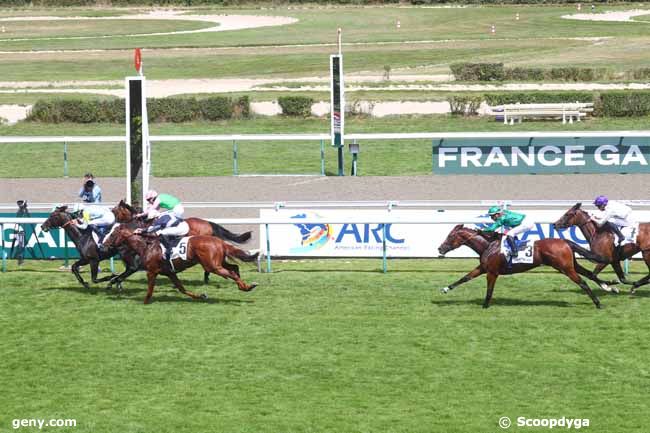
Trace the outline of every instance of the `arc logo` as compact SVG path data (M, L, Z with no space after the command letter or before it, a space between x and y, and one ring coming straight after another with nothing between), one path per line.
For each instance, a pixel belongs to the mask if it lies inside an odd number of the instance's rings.
M332 230L330 224L314 224L296 223L295 226L300 230L301 240L301 245L290 249L291 254L299 254L312 252L324 247L331 238L332 240ZM306 219L308 214L304 213L290 217L297 219ZM321 216L317 214L312 214L313 217L317 218L321 218Z
M342 224L340 230L336 234L333 226L324 223L320 224L297 223L293 225L300 229L301 243L299 247L290 248L291 254L299 254L313 252L322 248L330 242L336 244L336 248L343 249L353 249L366 248L371 245L381 245L382 242L383 224L358 224L350 223ZM387 224L385 230L387 244L403 244L406 239L395 237L391 232L392 224ZM307 219L308 215L305 212L291 217L297 219ZM309 216L319 219L323 217L312 212Z

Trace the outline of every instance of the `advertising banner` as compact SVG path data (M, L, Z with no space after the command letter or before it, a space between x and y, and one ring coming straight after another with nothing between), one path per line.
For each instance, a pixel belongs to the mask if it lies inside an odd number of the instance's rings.
M384 227L379 221L414 221L423 223L390 223L385 226L387 256L392 257L439 257L438 248L456 224L452 223L434 223L438 221L466 221L485 220L484 224L470 223L465 226L483 228L492 223L484 209L443 211L429 210L366 210L336 209L300 210L282 209L278 210L264 209L259 212L262 220L271 222L275 219L295 219L295 224L269 224L270 251L272 256L323 257L382 257ZM563 215L563 210L518 210L536 223L533 230L526 232L522 239L535 239L556 238L569 239L588 248L585 238L577 227L559 230L551 224ZM475 252L464 246L447 254L446 257L476 257ZM260 229L260 249L266 254L266 234L263 225ZM650 211L640 211L635 213L640 221L650 221ZM340 223L353 218L356 222L366 219L377 223Z
M458 139L452 138L442 140L438 143L434 143L433 151L435 164L434 173L441 174L509 174L562 173L631 173L648 172L650 157L650 137L591 137L559 138L527 138Z
M67 257L72 258L78 257L78 253L73 242L65 237L65 232L61 229L53 229L48 232L43 232L39 224L20 224L6 223L2 225L2 231L0 238L1 246L7 254L7 258L11 259L16 258L20 251L20 243L24 245L23 255L25 259L39 259L62 258L66 257L65 245L67 240L68 249L67 253ZM41 213L33 212L30 217L47 217L49 213ZM5 217L16 217L15 213L2 213L0 216Z

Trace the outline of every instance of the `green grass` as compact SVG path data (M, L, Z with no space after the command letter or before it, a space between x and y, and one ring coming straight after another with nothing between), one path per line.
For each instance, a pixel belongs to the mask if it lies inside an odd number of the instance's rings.
M393 132L481 131L509 132L514 131L559 131L636 130L649 128L650 118L596 118L571 125L563 125L560 121L530 122L508 126L487 118L462 118L447 116L403 116L380 118L346 118L346 133ZM162 142L152 144L153 175L158 177L181 176L216 176L233 174L233 146L231 142L185 142L179 143ZM238 142L239 174L314 174L320 172L320 142ZM360 175L425 175L431 173L431 143L427 140L375 140L360 142L361 149L358 165ZM150 124L150 131L152 135L329 133L329 121L325 118L292 119L279 116L217 122L174 124ZM0 144L0 152L4 163L0 167L0 178L63 177L63 144L36 144ZM68 144L69 176L78 177L89 171L100 177L123 177L125 172L124 145L119 143ZM12 126L0 126L0 136L48 136L105 135L124 136L123 125L113 124L45 124L22 122ZM325 141L326 174L337 174L337 151ZM36 166L34 161L38 161L38 171L24 168ZM350 157L346 149L345 158L349 161Z
M449 63L461 61L501 61L508 65L583 66L607 67L619 72L646 65L646 49L650 36L650 26L643 22L629 23L573 21L561 19L561 15L576 12L573 6L509 6L504 7L433 8L338 8L289 10L281 8L267 10L251 9L200 9L201 13L224 14L280 15L298 18L298 22L291 25L223 32L152 36L127 38L118 34L133 30L131 21L117 21L113 37L94 39L0 41L0 47L7 51L77 50L102 48L115 51L88 54L81 52L4 54L0 60L0 75L5 80L40 80L44 77L53 80L99 80L120 79L132 70L132 47L144 47L145 72L149 78L290 77L322 75L327 71L329 54L334 50L333 44L337 27L342 26L344 43L357 44L345 46L345 68L348 73L360 71L381 73L385 64L394 70L416 67L419 72L447 72ZM99 21L90 26L83 21L42 22L37 33L59 36L87 34L105 34L108 30L101 27L115 21ZM178 20L143 24L137 30L145 32L153 25L162 31L179 30L206 24ZM614 37L604 42L552 39L557 37ZM75 13L92 15L98 11L93 9L77 9ZM492 24L497 25L497 35L490 35L489 29ZM399 30L394 26L398 17L402 25ZM520 22L513 19L516 12L521 14ZM15 14L0 12L0 17ZM168 48L187 48L177 51Z
M62 432L433 432L496 432L499 417L590 418L590 432L645 432L650 419L647 395L650 374L646 366L650 348L644 336L650 332L648 288L635 296L598 293L605 308L600 310L566 278L547 269L499 279L490 310L480 309L486 285L482 277L444 296L437 292L475 265L475 260L403 260L390 262L388 274L379 273L380 260L275 263L273 274L258 274L248 267L243 271L244 280L261 282L252 293L239 293L232 283L219 279L204 287L196 270L181 274L189 289L209 294L210 302L192 302L174 290L162 276L150 306L141 305L146 285L142 273L129 280L123 294L84 291L70 274L57 271L60 262L30 262L18 271L11 262L10 272L0 275L0 338L3 348L3 367L0 371L0 424L3 430L10 431L12 418L75 418L77 428L56 428ZM642 266L634 262L633 271L642 272ZM509 431L528 431L513 426Z

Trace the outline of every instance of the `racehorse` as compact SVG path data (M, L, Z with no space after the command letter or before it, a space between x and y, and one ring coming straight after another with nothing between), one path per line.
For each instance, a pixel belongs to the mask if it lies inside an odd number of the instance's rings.
M173 270L164 258L160 242L157 236L135 233L134 229L121 224L111 232L105 241L105 245L109 247L118 247L124 245L141 257L144 267L147 272L148 290L143 303L148 304L151 300L157 275L162 274L168 276L179 291L194 299L208 299L206 294L199 295L186 290L175 273L180 272L197 264L201 264L204 270L234 280L241 291L250 291L256 287L256 283L249 285L241 280L238 266L225 262L227 257L248 262L255 261L259 253L250 254L213 236L196 236L190 237L187 244L186 259L177 258L173 260Z
M245 232L240 234L236 234L231 232L220 225L203 219L191 217L183 219L189 226L190 231L187 236L196 236L200 235L209 236L215 236L221 239L241 244L247 242L251 237L251 231ZM137 211L122 199L112 210L116 218L116 221L120 223L126 223L134 221Z
M505 255L500 252L501 239L499 235L497 240L490 241L483 236L489 236L478 230L465 227L461 224L454 227L439 248L439 253L444 256L448 252L465 244L480 255L480 264L466 275L457 281L441 290L442 293L446 293L459 285L485 273L487 274L487 292L482 308L488 308L491 300L496 280L499 275L506 274L522 273L542 265L549 265L565 275L584 290L589 296L597 308L601 308L600 301L593 293L587 284L578 274L584 275L590 278L594 275L579 265L574 255L575 252L592 261L601 262L605 261L597 255L568 240L556 239L544 239L536 241L532 264L513 264L509 266Z
M246 243L251 237L251 231L245 232L241 234L236 234L231 232L220 225L198 218L188 218L183 220L189 225L189 233L185 236L195 236L200 235L211 236L215 236L219 238L237 243ZM128 223L133 221L137 221L135 217L138 212L131 206L122 199L115 208L111 209L115 216L118 223ZM204 272L204 282L206 285L209 281L209 272ZM141 220L137 223L143 228L151 224Z
M640 223L636 242L617 247L613 246L615 234L608 230L601 230L596 223L592 221L588 213L581 208L581 203L577 203L572 207L553 225L559 229L567 228L574 225L578 227L589 244L592 251L607 260L607 262L598 264L593 272L596 276L606 265L611 264L620 282L624 284L632 284L631 293L635 293L636 288L650 282L650 223ZM649 270L649 274L635 282L628 281L621 267L620 261L629 258L641 251L643 258ZM601 286L604 290L615 289ZM609 282L610 285L617 282Z
M125 249L116 249L106 248L100 252L92 235L92 229L81 230L75 225L73 215L67 212L67 206L56 207L41 226L43 231L46 232L53 228L63 228L68 236L74 243L80 255L80 259L71 266L72 272L85 289L90 289L89 284L81 277L78 267L88 264L90 265L92 283L98 283L110 280L108 287L110 289L114 283L121 290L121 283L139 268L139 262L137 257ZM112 275L99 279L97 278L99 262L109 258L119 253L126 266L126 270L122 274L116 275Z

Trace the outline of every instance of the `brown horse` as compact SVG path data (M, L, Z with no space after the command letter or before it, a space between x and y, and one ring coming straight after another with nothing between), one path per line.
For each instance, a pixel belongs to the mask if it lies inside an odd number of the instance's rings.
M565 275L584 290L592 300L597 308L601 308L600 301L593 293L587 284L578 274L580 273L591 278L592 274L577 263L574 253L577 253L592 261L600 262L604 260L573 242L559 239L543 239L535 242L533 264L514 264L508 267L508 262L504 254L500 250L500 238L491 242L486 239L481 231L465 227L461 224L454 227L439 248L439 253L442 255L463 245L467 246L480 255L480 264L465 276L447 287L441 289L441 293L446 293L459 285L485 273L487 274L487 292L482 308L488 308L491 300L496 280L499 275L521 273L542 265L549 265Z
M189 231L188 236L196 236L200 235L209 236L215 236L221 239L241 244L247 242L251 237L251 231L238 234L231 232L220 225L203 219L191 217L182 219L189 225ZM120 223L127 223L133 221L137 212L133 207L128 204L122 199L112 210L116 218L116 221Z
M589 243L591 251L604 258L608 262L598 264L593 272L596 276L606 265L611 264L620 282L624 284L632 284L631 294L640 286L646 284L650 281L650 223L640 223L636 243L627 244L620 247L614 247L614 233L608 230L599 228L596 223L592 221L588 213L581 208L581 203L577 203L562 216L553 226L559 229L576 226L580 229L584 237ZM635 255L641 251L644 260L649 269L649 274L634 283L627 280L619 262ZM605 290L618 290L614 288L600 286ZM617 282L609 282L610 285Z
M148 290L144 301L145 305L151 301L157 275L162 274L170 278L178 290L194 299L208 299L206 294L199 295L186 290L175 274L200 263L204 270L234 280L241 291L249 291L256 287L256 283L249 285L241 280L238 266L225 262L227 257L247 262L256 261L257 253L252 255L213 236L193 236L188 240L186 256L187 260L178 258L173 261L174 270L172 270L168 262L164 259L159 239L155 236L135 234L134 229L121 224L112 231L103 244L109 248L125 245L142 259L143 265L147 272Z
M219 238L237 243L246 243L251 237L251 231L245 232L241 234L235 234L226 229L222 226L212 222L198 218L188 218L183 220L188 224L189 228L188 236L196 236L200 235L211 236L215 236ZM147 227L150 223L136 220L135 217L138 211L123 200L121 200L118 205L111 209L118 223L128 223L136 221L142 227ZM208 285L209 279L209 272L204 272L204 283Z

